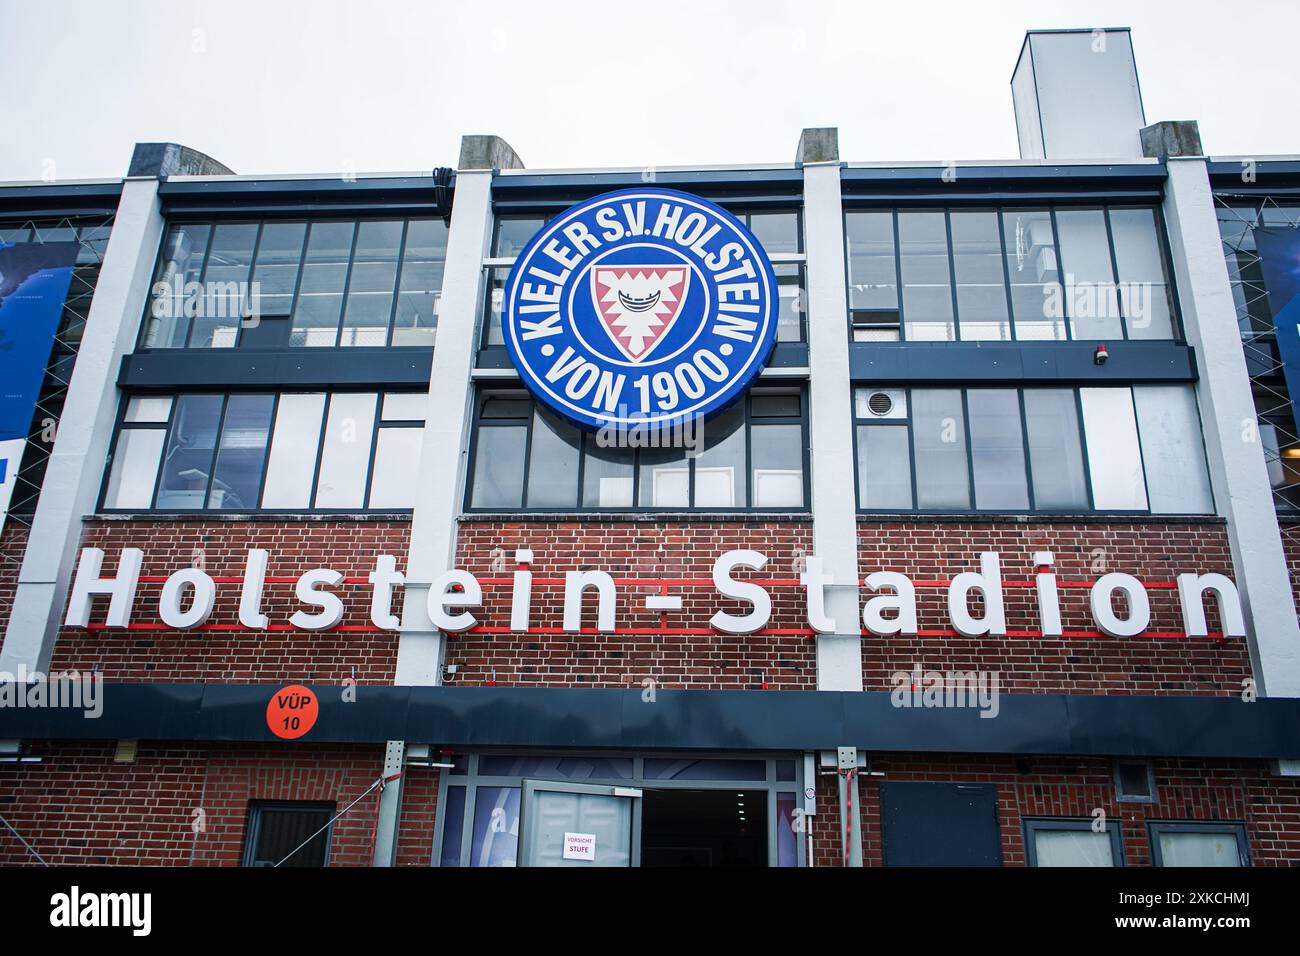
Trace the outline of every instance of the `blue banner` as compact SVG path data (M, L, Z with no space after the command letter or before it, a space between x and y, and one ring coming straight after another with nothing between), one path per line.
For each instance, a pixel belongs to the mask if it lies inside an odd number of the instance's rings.
M75 242L0 244L0 526L2 530L41 387L66 298L80 245Z
M1253 233L1274 322L1279 352L1289 393L1293 402L1300 400L1300 228L1277 228L1255 227Z

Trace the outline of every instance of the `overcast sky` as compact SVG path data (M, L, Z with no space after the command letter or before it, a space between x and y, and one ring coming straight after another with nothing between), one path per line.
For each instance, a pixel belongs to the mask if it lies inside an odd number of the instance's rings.
M113 177L124 174L135 141L174 141L202 150L242 174L422 170L455 163L462 133L496 133L511 143L529 167L673 165L791 161L802 127L838 125L843 158L863 161L1009 158L1018 154L1008 81L1026 28L1131 26L1147 119L1197 119L1208 151L1222 155L1300 154L1299 4L1294 0L1157 0L1118 2L822 2L815 0L600 2L414 2L342 0L0 0L0 180Z

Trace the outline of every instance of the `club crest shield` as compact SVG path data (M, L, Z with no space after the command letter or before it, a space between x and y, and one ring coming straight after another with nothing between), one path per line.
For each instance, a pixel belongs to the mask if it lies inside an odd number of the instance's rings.
M570 208L539 229L516 260L505 287L501 315L503 337L509 355L524 382L543 405L581 425L594 428L612 425L665 427L719 411L743 393L762 368L775 344L779 299L774 271L760 244L737 218L705 199L673 190L650 187L606 193Z

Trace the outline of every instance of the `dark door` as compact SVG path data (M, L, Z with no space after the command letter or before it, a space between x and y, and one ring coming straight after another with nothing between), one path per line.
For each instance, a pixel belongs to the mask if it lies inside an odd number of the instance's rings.
M882 782L880 786L884 864L890 866L1001 866L1002 858L995 786L938 783Z

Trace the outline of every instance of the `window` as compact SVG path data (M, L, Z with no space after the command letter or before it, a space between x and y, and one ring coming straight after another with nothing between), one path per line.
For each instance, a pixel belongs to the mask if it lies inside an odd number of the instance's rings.
M1114 778L1117 801L1125 802L1156 803L1157 797L1153 766L1150 761L1140 760L1116 760L1114 768Z
M1125 865L1119 821L1107 821L1103 830L1099 832L1094 829L1094 821L1090 819L1026 818L1024 822L1026 861L1030 867L1115 867Z
M771 258L776 258L773 268L777 281L778 305L777 342L805 342L806 282L803 261L780 261L780 257L802 260L802 234L801 213L796 210L752 212L731 210L734 216L749 228ZM552 215L525 215L503 214L496 218L491 257L497 259L513 259L519 255L535 233L552 219ZM483 319L481 341L483 347L504 346L501 315L505 287L511 268L507 263L484 267Z
M1153 822L1148 824L1153 865L1168 867L1241 867L1249 865L1248 847L1244 823L1229 823Z
M136 396L126 399L104 490L102 508L112 511L213 511L406 510L413 506L426 396L422 393L305 392L272 394L184 394L172 397Z
M803 510L806 506L806 472L807 426L802 394L796 390L757 389L700 426L698 454L693 457L682 447L660 447L659 433L630 430L621 434L582 430L534 404L524 392L486 392L479 394L467 505L470 510ZM622 444L607 444L610 436ZM688 431L682 437L695 441Z
M140 347L147 349L372 346L431 346L434 339L448 228L441 219L395 219L391 220L332 220L173 224L165 234Z
M332 831L332 823L336 809L333 803L253 803L249 809L249 818L243 865L247 867L322 867L327 865Z
M1088 388L855 389L855 430L859 510L875 512L914 511L1059 512L1099 511L1202 514L1214 511L1194 394L1188 385Z
M914 341L1063 341L1071 339L1175 339L1172 286L1158 211L1151 207L1100 206L1091 208L1063 206L1057 208L850 210L845 219L850 308L853 341L909 340Z

